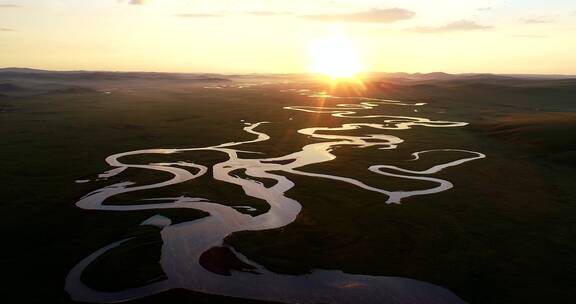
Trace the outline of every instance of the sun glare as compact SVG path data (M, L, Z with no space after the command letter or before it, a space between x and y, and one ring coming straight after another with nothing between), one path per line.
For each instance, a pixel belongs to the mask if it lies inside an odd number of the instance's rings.
M310 72L325 75L329 77L333 80L355 78L363 69L359 56L352 43L349 39L342 35L334 34L322 38L313 43L310 48Z

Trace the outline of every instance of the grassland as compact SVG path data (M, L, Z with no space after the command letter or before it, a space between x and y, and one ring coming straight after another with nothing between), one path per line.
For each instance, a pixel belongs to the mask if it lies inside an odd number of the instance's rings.
M355 177L377 185L400 189L415 187L402 181L370 174L364 169L375 163L404 165L412 152L429 149L450 148L474 150L488 155L487 159L442 172L436 176L452 181L456 188L440 194L407 199L403 205L384 205L385 198L338 182L293 175L288 176L298 185L288 193L304 206L295 223L278 230L237 233L226 241L255 261L279 273L303 274L315 268L338 269L351 273L409 277L444 286L471 303L571 303L576 296L576 146L575 85L566 79L544 80L484 78L427 81L373 80L364 95L429 103L415 114L412 108L385 106L366 112L419 116L437 119L470 122L470 126L458 129L424 129L384 132L407 140L396 150L337 148L337 160L304 168L308 171ZM121 288L162 277L157 263L161 241L157 230L137 225L154 214L163 214L178 223L207 215L194 210L146 211L119 213L80 210L73 205L80 196L116 180L75 185L75 180L93 177L109 169L103 159L111 154L139 149L199 147L252 138L242 131L243 122L270 121L262 129L273 138L267 142L248 145L244 148L274 156L289 154L314 141L296 131L309 126L336 126L356 120L282 110L284 106L315 104L309 97L279 91L292 88L326 89L324 84L302 80L247 88L203 89L201 81L185 79L126 79L59 78L0 75L0 132L0 180L3 188L0 215L4 249L0 255L6 294L16 294L26 303L70 303L63 289L64 278L74 264L102 246L131 235L138 238L128 251L115 253L114 257L103 261L87 275L86 280L105 289ZM233 201L265 210L265 202L246 198L240 189L201 180L150 193L145 192L116 199L117 204L152 195L176 196L190 194L224 202ZM179 290L141 300L136 303L245 303L249 301L201 295ZM117 179L148 183L164 177L135 170ZM177 157L218 163L218 156L191 153ZM135 159L135 161L160 162L170 158ZM423 168L439 159L431 156L422 163ZM229 83L213 76L205 82ZM344 95L347 88L337 88ZM109 280L109 273L119 274Z

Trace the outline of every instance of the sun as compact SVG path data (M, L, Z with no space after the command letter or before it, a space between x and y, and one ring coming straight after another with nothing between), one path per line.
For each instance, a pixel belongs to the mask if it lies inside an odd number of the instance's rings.
M311 44L310 49L310 72L325 75L329 77L333 80L342 79L348 79L355 78L363 69L359 55L355 49L351 40L344 36L339 34L333 34L329 36L323 37Z

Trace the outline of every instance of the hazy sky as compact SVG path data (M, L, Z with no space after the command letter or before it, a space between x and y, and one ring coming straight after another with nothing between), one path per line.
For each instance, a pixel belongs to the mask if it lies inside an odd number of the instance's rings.
M394 71L419 72L439 71L454 72L539 73L576 74L576 0L290 0L11 0L0 0L0 67L14 66L64 70L74 69L241 73L258 72L307 72L309 45L327 34L334 24L353 42L367 70L390 72Z

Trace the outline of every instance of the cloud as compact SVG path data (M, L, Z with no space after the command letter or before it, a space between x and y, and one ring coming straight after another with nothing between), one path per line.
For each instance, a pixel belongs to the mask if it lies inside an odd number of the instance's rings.
M213 14L209 14L191 13L185 13L181 14L177 14L174 16L178 17L187 18L206 18L217 17L221 17L221 15Z
M0 27L0 32L12 32L16 30L13 29Z
M290 16L295 15L290 12L274 11L258 11L236 12L231 12L223 11L218 13L188 13L176 14L175 17L190 18L204 18L219 17L223 17L231 15L241 15L260 16L264 17L271 16Z
M522 34L518 35L513 35L513 37L522 38L549 38L549 36L545 35L526 34Z
M415 18L415 12L399 8L379 9L375 9L375 8L367 11L344 14L329 14L307 15L299 16L302 18L318 21L327 22L352 22L375 23L392 23L404 20Z
M529 18L521 19L522 22L528 24L540 24L553 23L554 21L555 20L544 17L532 17L534 18Z
M21 5L13 4L0 4L0 8L18 8L22 7Z
M493 27L479 24L473 21L463 20L452 22L442 26L436 27L419 27L411 28L410 30L415 32L422 33L444 33L464 31L476 31L493 29Z
M134 5L142 5L146 4L146 0L130 0L129 3L129 4Z
M290 12L286 12L268 11L248 11L250 12L245 12L245 14L257 16L285 16L292 15L294 14Z

